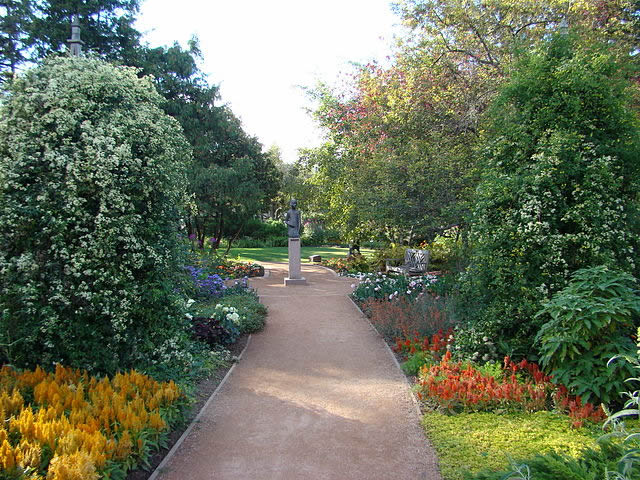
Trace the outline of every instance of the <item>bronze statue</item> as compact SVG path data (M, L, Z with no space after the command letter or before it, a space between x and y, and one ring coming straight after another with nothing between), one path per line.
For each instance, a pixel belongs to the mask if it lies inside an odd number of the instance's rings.
M300 238L301 218L300 212L297 208L297 202L294 198L290 202L290 208L287 212L285 216L285 223L288 228L288 238Z

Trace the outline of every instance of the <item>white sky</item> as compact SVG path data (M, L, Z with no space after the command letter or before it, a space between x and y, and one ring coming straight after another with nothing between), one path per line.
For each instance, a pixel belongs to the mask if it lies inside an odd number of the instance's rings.
M137 26L151 46L170 46L176 40L184 47L193 34L198 35L204 58L202 68L209 76L210 83L220 85L222 99L243 122L245 131L259 139L266 149L275 143L282 149L284 161L296 161L298 148L318 145L321 140L321 133L304 109L312 106L299 86L313 87L319 79L335 85L340 72L349 71L349 62L365 63L374 59L383 62L391 51L394 32L399 32L400 18L392 13L389 0L180 0L144 0Z

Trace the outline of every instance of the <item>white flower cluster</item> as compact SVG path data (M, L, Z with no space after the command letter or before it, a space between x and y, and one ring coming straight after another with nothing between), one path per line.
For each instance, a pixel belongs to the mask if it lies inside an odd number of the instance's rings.
M110 354L137 340L133 331L152 330L156 324L171 325L165 321L158 322L149 312L170 316L180 311L169 292L170 287L159 286L170 277L176 257L172 246L179 205L185 185L185 162L189 157L188 146L176 121L164 113L159 106L162 100L148 79L139 79L134 69L115 67L99 60L83 58L58 58L28 72L15 82L0 108L0 170L4 174L0 187L0 311L4 311L26 331L31 323L34 339L40 327L42 348L52 351L83 350L80 340L84 334ZM101 354L85 348L87 356Z
M214 307L216 311L221 313L226 316L227 319L237 326L240 326L241 322L241 318L237 311L236 307L230 307L218 304Z

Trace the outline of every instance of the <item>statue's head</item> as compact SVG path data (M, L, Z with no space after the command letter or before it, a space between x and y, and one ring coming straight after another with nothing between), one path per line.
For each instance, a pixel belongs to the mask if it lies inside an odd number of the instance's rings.
M296 207L297 209L297 200L295 199L291 199L290 202L290 206L295 209Z

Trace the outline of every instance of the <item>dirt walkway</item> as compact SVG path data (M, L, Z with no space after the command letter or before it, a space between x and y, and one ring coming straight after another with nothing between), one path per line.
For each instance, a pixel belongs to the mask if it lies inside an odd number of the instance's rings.
M309 285L284 287L286 264L267 264L270 276L251 281L269 310L268 322L264 331L254 336L242 360L208 409L158 477L163 480L248 479L418 479L439 480L435 457L419 426L419 420L404 379L383 343L347 297L352 282L320 267L302 266Z

